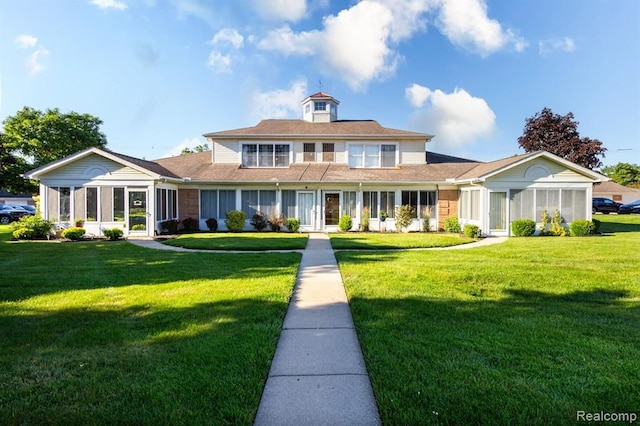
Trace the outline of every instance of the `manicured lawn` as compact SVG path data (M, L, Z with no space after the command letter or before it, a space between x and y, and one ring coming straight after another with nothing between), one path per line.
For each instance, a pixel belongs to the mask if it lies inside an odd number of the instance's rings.
M301 250L305 248L308 238L307 234L293 233L253 232L245 232L241 233L198 233L181 235L175 239L167 240L164 244L192 249L217 250L263 251L266 250Z
M440 233L388 233L372 232L370 233L334 233L330 235L332 247L335 249L364 249L369 250L392 249L425 248L445 247L469 243L477 240L460 235Z
M178 253L142 249L125 242L33 243L6 243L6 227L0 227L0 377L0 424L252 424L279 335L301 255L297 253L249 254Z
M544 237L514 238L500 245L459 251L423 251L370 253L342 251L336 253L346 287L368 370L384 424L568 424L576 422L576 411L597 412L640 412L640 290L640 216L598 216L604 231L623 230L613 235L579 238Z

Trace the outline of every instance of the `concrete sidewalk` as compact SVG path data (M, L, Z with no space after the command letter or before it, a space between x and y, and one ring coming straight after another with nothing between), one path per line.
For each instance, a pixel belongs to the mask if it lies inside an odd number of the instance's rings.
M381 423L359 343L357 337L337 263L327 235L320 233L311 233L303 255L294 292L284 322L283 328L255 420L255 425L377 425Z

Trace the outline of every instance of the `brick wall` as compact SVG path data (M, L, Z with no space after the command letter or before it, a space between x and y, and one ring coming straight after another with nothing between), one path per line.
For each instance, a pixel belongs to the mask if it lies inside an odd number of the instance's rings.
M454 216L458 214L458 202L459 190L438 190L438 230L443 230L443 225L446 218L450 216Z
M190 217L195 219L199 219L199 191L196 189L178 189L178 203L179 219L181 220L185 218Z

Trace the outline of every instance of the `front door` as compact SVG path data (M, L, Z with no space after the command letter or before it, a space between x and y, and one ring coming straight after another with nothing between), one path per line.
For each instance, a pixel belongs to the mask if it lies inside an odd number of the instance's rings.
M128 228L131 234L147 234L148 225L147 220L148 216L147 211L147 190L128 190Z
M301 230L315 230L314 216L315 218L315 209L314 192L298 192L298 216L300 220Z
M340 214L340 192L324 192L324 214L325 226L338 226Z
M491 192L490 195L490 231L493 232L498 231L498 232L506 230L506 192Z

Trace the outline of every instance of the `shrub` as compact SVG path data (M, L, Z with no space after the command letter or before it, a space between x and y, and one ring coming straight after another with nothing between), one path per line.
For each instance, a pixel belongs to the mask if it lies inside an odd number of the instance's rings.
M213 218L207 218L205 222L207 227L210 232L216 232L218 228L218 224L217 219Z
M83 228L77 227L71 227L64 230L63 230L61 235L62 237L70 240L75 241L79 240L85 233L87 231Z
M476 225L472 224L465 224L463 230L464 235L471 238L480 238L481 236L481 232L480 228Z
M430 232L431 230L430 226L431 218L429 215L424 215L422 220L423 222L423 232Z
M411 225L412 220L416 213L415 209L409 205L402 205L396 208L395 223L396 229L400 230L407 227Z
M280 231L282 227L285 223L286 218L284 216L280 215L272 215L268 220L268 224L271 230L271 231L276 232Z
M137 223L139 224L134 224L131 228L132 231L141 231L146 230L146 225L141 223Z
M352 229L353 223L351 218L350 215L343 215L342 217L341 215L339 222L338 227L341 232L346 232Z
M33 239L33 232L32 230L25 227L21 227L13 231L12 236L13 234L13 238L20 240L26 240Z
M259 211L257 211L252 217L250 223L254 228L254 229L258 231L262 231L264 229L268 226L268 222L267 219L263 213Z
M182 219L182 222L183 228L185 232L194 232L199 230L199 221L196 219L189 217Z
M361 221L360 226L361 230L366 232L369 231L370 223L370 211L369 207L364 207L362 210L361 217Z
M25 237L20 239L42 239L47 238L50 236L53 226L52 222L44 219L39 215L28 216L24 216L17 221L12 223L12 229L15 231L24 228L28 231L19 233ZM31 235L28 238L27 235Z
M231 232L241 232L244 228L246 219L246 215L243 211L235 210L226 213L226 217L225 222L227 229Z
M578 220L574 220L570 225L570 234L573 236L585 236L593 233L595 228L592 222L584 219L580 219Z
M287 221L287 227L289 232L294 233L298 232L300 228L300 220L295 218L289 218Z
M540 231L541 235L543 235L547 234L547 227L549 222L549 218L547 210L546 209L542 212L541 216L541 220Z
M104 236L113 241L120 239L123 235L123 233L122 229L118 228L113 228L109 229L105 229L103 232Z
M517 219L512 222L511 226L512 232L514 236L522 237L526 237L534 235L536 227L535 221L530 219Z
M446 232L453 233L461 233L461 226L460 224L457 216L449 216L444 220L443 227Z
M179 222L174 219L170 219L172 220L167 220L160 223L161 230L165 232L170 234L174 234L177 233Z
M559 236L567 236L567 229L562 224L562 219L560 211L557 208L554 212L554 216L552 217L551 222L550 235Z

